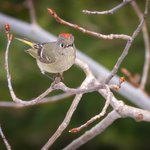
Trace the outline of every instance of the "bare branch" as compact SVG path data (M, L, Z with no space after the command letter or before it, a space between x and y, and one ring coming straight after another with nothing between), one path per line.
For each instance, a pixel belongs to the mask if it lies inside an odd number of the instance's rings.
M7 150L11 150L11 147L6 138L2 130L1 125L0 126L0 134L7 149Z
M99 91L97 90L102 89L106 87L105 85L100 83L97 85L89 85L88 87L80 88L82 87L78 88L71 88L67 87L64 83L60 82L59 83L54 85L53 88L54 89L61 90L68 93L75 94L82 94L91 92L95 91Z
M127 55L130 48L134 40L138 34L141 30L144 24L146 16L147 16L147 11L146 11L148 7L148 1L146 1L146 3L144 15L141 20L140 23L136 29L133 33L130 40L128 40L126 45L121 55L118 59L115 65L112 70L110 75L106 78L105 83L109 83L109 82L114 76L117 72L120 66L124 59Z
M150 122L150 111L148 111L133 107L126 105L121 101L116 100L115 97L111 97L113 98L111 102L111 103L114 108L114 110L107 115L104 119L91 129L90 130L85 132L83 135L76 139L66 147L65 146L64 150L72 150L76 149L84 144L95 137L96 136L100 134L109 126L117 119L119 118L130 117L136 120L137 121L146 121ZM101 91L105 96L106 92L105 94Z
M31 0L27 0L25 1L28 8L29 9L30 17L32 25L37 25L36 17L35 12L34 6L33 5L33 1Z
M78 148L89 141L90 140L92 139L103 132L106 128L107 129L108 126L112 125L113 122L119 118L120 118L120 115L114 110L111 112L101 121L91 129L88 131L87 131L82 135L71 143L66 147L62 150L74 150Z
M60 137L62 133L66 128L70 122L72 116L77 107L78 104L81 99L83 94L77 94L74 99L68 111L67 112L66 116L61 124L60 124L58 128L52 136L46 143L42 148L42 150L46 150L51 147L54 142Z
M81 99L83 94L76 94L76 95L68 111L67 112L67 113L63 121L60 125L56 131L43 147L42 150L46 150L51 147L51 146L59 137L66 128L70 122L71 118L77 107ZM90 70L87 65L88 64L86 64L80 60L78 58L76 61L76 65L77 65L85 72L86 76L85 80L82 83L80 87L81 88L89 87L87 86L93 82L93 76Z
M141 80L140 87L143 91L145 89L146 81L147 83L149 69L150 63L150 49L149 38L148 31L146 23L145 22L142 28L143 35L145 47L145 56L144 67ZM143 15L140 9L135 1L134 0L131 4L136 13L140 20L142 19ZM148 13L147 11L146 13Z
M37 103L33 104L36 105L48 103L52 103L63 100L75 94L67 93L63 93L61 94L49 97L42 98L40 102L39 100ZM5 101L0 101L0 107L3 107L16 108L28 107L32 106L34 105L29 105L31 104L27 105L24 105L20 103L17 103Z
M104 106L101 112L97 115L93 117L85 123L79 127L74 128L68 131L71 133L75 133L80 131L84 128L88 126L95 121L99 119L106 114L106 111L110 103L112 97L111 92L108 86L106 85L105 87L107 91L107 98Z
M110 102L114 110L110 113L109 113L107 117L106 117L99 123L91 129L88 131L87 131L81 136L75 140L65 148L63 149L66 150L72 150L76 149L87 142L92 139L96 136L100 134L110 125L115 121L113 120L115 120L119 118L130 117L136 120L137 121L146 121L150 122L150 111L148 111L141 109L129 106L124 104L123 101L118 101L112 94L112 98ZM108 95L106 94L108 94L106 89L100 89L99 91L105 99Z
M9 49L12 39L12 34L10 34L9 30L11 29L7 29L7 26L5 25L6 32L7 38L7 45L5 55L5 66L7 75L8 87L12 98L14 102L19 103L23 105L33 105L38 102L42 100L42 98L43 98L51 92L53 91L52 87L51 86L44 92L36 98L32 100L28 101L24 101L20 99L15 95L11 82L11 77L9 72L8 59L8 55Z
M63 24L78 30L89 35L94 36L98 38L107 40L118 39L128 40L132 38L131 37L127 35L123 34L115 34L105 35L95 32L87 30L86 29L75 24L73 24L62 19L56 14L56 12L49 8L48 7L48 11L51 16L58 22L61 24Z
M126 117L130 117L136 120L137 121L143 121L150 122L150 111L145 110L141 109L126 105L121 101L120 102L121 105L119 105L116 107L116 111L119 113L122 118Z
M119 101L111 92L112 96L110 103L114 110L115 110L119 113L121 117L130 117L136 120L141 121L145 121L150 122L150 111L145 110L130 106L129 106L123 103L125 102L121 101ZM102 96L106 99L108 95L108 93L106 89L100 89L99 92ZM97 84L96 82L98 81L96 81L95 84ZM140 116L140 120L139 118Z
M56 37L50 33L44 30L40 27L38 26L34 27L30 24L28 23L0 13L0 18L1 22L0 23L0 27L2 27L8 22L10 23L12 31L19 34L21 36L26 37L35 41L43 42L52 40L52 41L56 40ZM150 99L144 92L139 89L136 88L129 83L127 82L125 82L122 87L118 91L121 95L125 97L138 106L145 109L150 110ZM100 81L104 81L106 76L110 75L110 71L103 66L104 65L99 64L88 56L78 50L77 53L77 58L79 58L85 62L90 68L94 74L95 76L99 77ZM115 76L111 82L111 84L115 84L118 83L119 79L119 77Z
M103 11L94 11L84 10L82 11L83 13L91 15L92 14L100 15L113 14L119 9L121 8L132 1L134 0L126 0L124 1L115 7L109 10Z
M60 125L56 131L43 147L42 150L46 150L47 149L59 138L70 122L71 118L77 107L82 97L84 92L98 91L106 100L106 102L100 114L92 118L85 124L81 126L78 130L80 130L84 127L88 126L91 123L105 114L109 104L113 107L114 110L105 117L107 118L104 119L94 127L90 130L74 141L64 149L75 149L82 145L102 132L117 119L121 117L130 117L135 119L138 121L149 121L150 123L150 112L140 109L132 107L125 105L122 101L118 101L115 97L111 92L109 88L110 88L110 86L101 84L100 83L94 76L92 72L89 68L87 64L83 62L79 59L76 59L76 65L77 65L83 70L86 75L86 77L79 88L76 89L72 88L68 88L64 83L60 83L56 85L51 86L43 93L38 97L34 99L27 102L20 99L16 96L12 87L11 78L9 71L8 60L8 55L9 49L12 39L12 35L9 31L10 29L8 25L5 26L7 38L8 39L7 44L5 56L6 71L7 73L8 87L13 101L24 106L37 104L43 101L44 97L55 89L60 89L66 92L68 92L72 94L76 94L76 95L63 121ZM133 32L132 37L124 37L128 35L123 35L122 39L124 39L128 40L125 48L123 52L119 58L111 73L111 75L105 80L107 84L116 73L120 65L127 54L131 45L133 41L140 31L144 23L145 18L147 14L148 4L148 0L146 2L145 12L137 29ZM86 30L85 29L74 24L72 24L61 19L55 12L50 9L48 9L49 12L59 23L64 24L79 30L90 35L92 35L96 36L100 38L107 39L120 38L121 35L106 35L98 34L98 33ZM123 80L121 80L119 85L120 87ZM128 0L124 0L123 2L130 1Z

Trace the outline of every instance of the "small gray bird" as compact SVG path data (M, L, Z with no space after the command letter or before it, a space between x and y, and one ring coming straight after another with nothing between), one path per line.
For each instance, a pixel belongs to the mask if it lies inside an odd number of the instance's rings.
M54 73L61 76L62 77L63 72L67 70L75 63L76 53L76 49L74 43L74 37L72 34L68 33L61 33L58 38L57 41L53 42L39 43L34 43L23 39L17 38L16 39L31 46L31 48L25 51L28 53L34 58L36 59L37 64L40 69L42 74L45 74L46 72L50 73Z

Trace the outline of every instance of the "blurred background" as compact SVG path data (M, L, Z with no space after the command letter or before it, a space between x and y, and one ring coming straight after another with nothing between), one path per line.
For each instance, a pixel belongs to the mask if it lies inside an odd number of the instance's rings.
M37 21L41 27L47 31L57 35L62 32L71 32L75 37L75 43L76 47L89 56L106 67L111 70L122 51L126 42L122 40L112 40L110 41L98 39L82 33L69 27L57 23L47 12L47 8L53 8L63 19L82 26L90 30L105 34L115 33L131 35L137 26L139 21L135 13L130 5L127 5L112 15L86 15L81 12L83 9L94 10L105 10L110 9L123 1L120 0L111 0L109 3L104 0L51 0L35 0L33 1L36 12ZM18 109L12 108L0 108L0 123L5 134L9 142L14 150L36 150L40 149L55 131L64 118L73 98L73 97L54 103L41 105ZM80 149L109 150L150 150L150 136L150 124L145 122L136 122L132 119L127 118L118 120L114 123L104 132L80 148ZM36 97L49 87L51 81L45 76L41 74L33 58L32 58L23 51L29 47L24 44L15 40L11 43L9 58L9 63L13 86L17 96L22 99L30 99ZM85 132L85 130L89 129L98 122L98 121L82 131L76 134L67 133L69 129L79 126L92 117L100 112L104 103L104 100L98 93L94 92L93 93L85 94L84 95L77 108L68 127L62 135L52 147L53 150L61 149ZM141 32L133 44L128 55L121 66L127 68L131 73L141 75L144 61L144 46ZM5 14L27 22L30 22L29 10L27 9L25 0L0 0L0 12ZM6 38L4 33L4 29L0 29L0 101L12 101L7 86L6 73L4 67L4 56L6 45ZM81 70L74 66L64 74L65 82L69 87L75 87L79 86L85 76ZM123 99L125 103L129 104L133 106L130 102L116 93L113 94L119 99ZM143 11L145 1L136 0ZM146 89L146 91L150 93L150 78L149 78ZM0 137L0 150L5 149L2 139ZM60 91L49 94L54 95L61 92ZM122 76L123 75L119 70L118 74ZM14 33L14 36L21 37L15 33ZM148 26L150 30L150 22Z

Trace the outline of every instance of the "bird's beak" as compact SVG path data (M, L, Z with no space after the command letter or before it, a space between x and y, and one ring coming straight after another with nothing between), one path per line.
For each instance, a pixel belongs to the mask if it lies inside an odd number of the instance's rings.
M23 39L18 38L14 38L16 39L32 47L33 47L34 43Z

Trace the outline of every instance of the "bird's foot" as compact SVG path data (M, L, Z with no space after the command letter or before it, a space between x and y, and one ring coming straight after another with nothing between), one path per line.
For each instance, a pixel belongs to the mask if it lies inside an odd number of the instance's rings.
M54 75L54 81L56 84L64 80L63 74L62 73L58 73Z
M64 80L63 74L59 73L58 73L54 75L52 84L50 85L54 86L54 85L59 83Z

